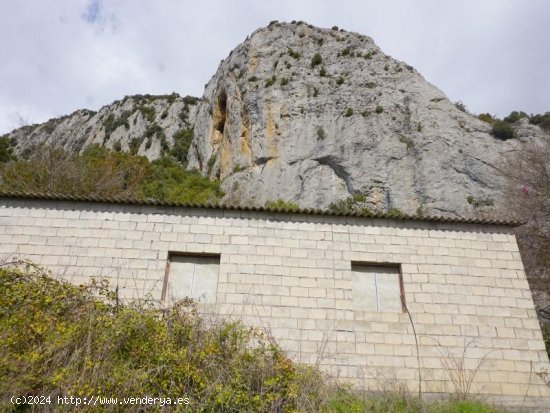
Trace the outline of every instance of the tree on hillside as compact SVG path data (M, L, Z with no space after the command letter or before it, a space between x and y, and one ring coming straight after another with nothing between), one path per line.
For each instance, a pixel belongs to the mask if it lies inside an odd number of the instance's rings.
M5 164L2 169L0 186L5 190L29 192L41 192L78 195L105 196L130 196L135 194L147 171L148 161L144 158L119 153L95 146L90 146L80 155L71 155L59 147L45 146L34 152L29 159L12 162Z
M506 195L508 210L513 218L526 222L526 224L519 227L516 234L525 267L530 280L532 289L547 295L547 307L540 309L539 313L550 321L550 138L540 143L532 143L513 153L508 156L502 171L508 183L508 187Z
M58 147L43 147L33 152L30 158L23 160L12 160L0 165L0 190L39 193L47 193L89 196L98 196L104 198L144 198L170 202L193 203L215 202L223 196L219 181L212 181L202 176L196 171L187 171L183 165L172 158L165 157L149 162L145 157L114 151L95 145L87 147L81 154L71 154Z

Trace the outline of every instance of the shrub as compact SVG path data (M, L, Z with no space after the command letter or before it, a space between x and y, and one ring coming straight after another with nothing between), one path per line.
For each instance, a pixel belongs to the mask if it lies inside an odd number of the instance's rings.
M187 158L190 146L192 142L194 132L192 128L182 128L173 134L172 139L173 137L174 144L170 152L171 155L178 161L184 165L187 165Z
M7 163L2 169L2 179L0 189L10 191L37 192L45 192L76 195L88 195L92 196L146 198L177 202L192 202L201 203L218 200L223 194L217 181L211 181L194 171L186 171L182 165L171 158L161 158L151 163L144 157L112 151L96 145L85 148L81 155L70 155L58 148L45 148L28 160ZM192 138L192 129L182 133L181 147ZM142 141L143 136L137 139Z
M530 117L529 122L531 124L537 125L545 131L550 133L550 112L546 112L545 114L541 114L533 115Z
M280 86L286 86L289 82L290 81L289 78L283 77L281 80L280 84L282 85Z
M341 55L342 56L349 56L351 52L351 48L347 47L346 48L342 50Z
M295 212L299 210L299 206L298 204L291 201L285 201L281 199L276 199L278 200L270 200L265 203L265 207L268 208L278 210L283 210L287 212Z
M320 54L318 53L316 53L312 58L311 63L311 67L313 68L316 66L321 64L322 62L322 58Z
M352 108L350 107L348 107L344 115L346 117L351 117L353 114L354 113Z
M336 84L340 86L341 85L343 84L345 80L343 76L341 76L336 80Z
M506 140L511 139L516 137L516 133L510 125L509 123L502 121L498 120L493 123L492 134L498 139L502 140Z
M521 119L524 118L528 118L528 116L525 112L521 111L520 112L516 111L512 111L508 116L503 119L504 122L511 123L515 123Z
M198 103L199 99L199 98L187 95L183 98L183 102L187 105L194 105Z
M472 196L468 196L466 199L468 203L469 204L476 208L479 207L484 206L486 207L495 205L494 204L494 200L491 198L483 198L477 199Z
M293 58L297 60L299 60L301 56L302 55L298 52L294 51L294 50L289 48L288 54Z
M493 118L491 114L487 113L483 113L478 115L478 119L479 119L484 122L491 124L493 123L495 119Z
M337 26L332 26L331 30L336 31L340 30L339 29L339 27Z
M130 111L123 111L119 117L115 119L115 115L111 113L108 117L104 120L103 125L105 131L106 139L117 129L121 126L124 126L127 131L130 127L129 122L129 118L133 113Z
M276 76L274 75L266 81L265 87L268 88L266 87L271 87L276 81Z
M463 102L459 100L459 101L454 102L455 107L461 111L467 113L468 113L468 110L466 106Z
M321 77L325 77L327 75L326 70L324 66L322 66L319 72L319 74Z
M326 134L325 130L321 127L318 127L317 130L317 135L318 139L323 140L326 138Z
M376 115L377 114L380 114L384 112L384 108L383 107L378 105L375 110Z
M163 157L151 162L149 170L140 188L144 197L168 202L197 203L215 202L220 199L223 195L218 181L212 181L202 176L197 171L188 171L180 164L171 158Z
M207 321L200 316L195 302L183 301L166 310L158 310L146 304L122 305L107 283L100 282L87 286L76 286L53 279L42 270L30 264L0 266L0 351L0 410L5 411L21 411L9 403L12 395L39 395L55 399L59 396L85 397L92 395L112 397L132 395L160 395L173 399L189 397L191 412L269 412L277 405L277 411L301 411L319 410L324 395L322 374L311 368L297 365L287 358L275 342L258 328L246 328L237 322L217 320ZM77 411L131 411L123 409L105 410L99 407L80 406ZM74 406L57 405L56 411L74 411Z
M15 154L14 156L13 148L15 145L15 140L11 139L6 136L2 136L4 137L0 137L0 163L8 162L9 161L15 159Z
M156 111L154 107L143 106L139 106L139 110L144 118L149 122L153 122L155 118L156 114Z

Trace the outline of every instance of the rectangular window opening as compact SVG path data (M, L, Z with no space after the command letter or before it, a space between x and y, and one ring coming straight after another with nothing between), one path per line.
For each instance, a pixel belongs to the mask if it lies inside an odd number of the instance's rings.
M195 255L170 252L168 258L164 281L162 299L170 301L178 301L186 298L190 298L205 303L215 303L217 290L220 259L220 255Z
M352 288L353 306L355 310L374 312L404 312L406 308L404 298L404 294L403 283L399 264L388 264L352 262L351 270L352 272Z

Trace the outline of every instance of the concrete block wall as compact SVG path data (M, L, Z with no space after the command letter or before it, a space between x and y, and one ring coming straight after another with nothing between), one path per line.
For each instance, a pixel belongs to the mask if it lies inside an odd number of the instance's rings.
M472 393L495 397L502 394L520 400L526 395L533 398L550 397L550 389L536 373L550 369L533 303L512 229L506 226L441 223L205 209L194 209L44 200L27 200L0 198L0 257L16 256L29 259L76 283L87 283L91 277L107 277L128 299L147 298L160 300L169 252L200 254L219 254L220 262L215 312L241 319L246 323L266 327L293 359L309 363L316 363L333 375L370 389L379 389L398 383L415 392L418 388L419 369L422 375L422 391L431 393L454 392L456 381L449 376L453 363L463 360L468 371L478 370L473 381ZM367 312L354 309L351 272L351 263L390 263L400 265L408 312Z

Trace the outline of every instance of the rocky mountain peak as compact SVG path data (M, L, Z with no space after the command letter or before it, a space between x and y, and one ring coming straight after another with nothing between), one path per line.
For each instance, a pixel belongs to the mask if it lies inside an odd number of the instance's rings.
M193 145L189 155L189 165L212 177L220 178L229 198L256 204L278 199L295 202L304 207L326 207L345 198L376 210L397 208L406 213L425 212L453 215L471 214L473 204L490 206L497 202L503 185L495 169L500 156L521 143L517 140L501 141L492 136L490 125L459 109L438 89L426 81L414 68L383 53L369 37L336 29L320 29L304 23L274 23L258 30L232 51L206 86L203 100L198 105Z

